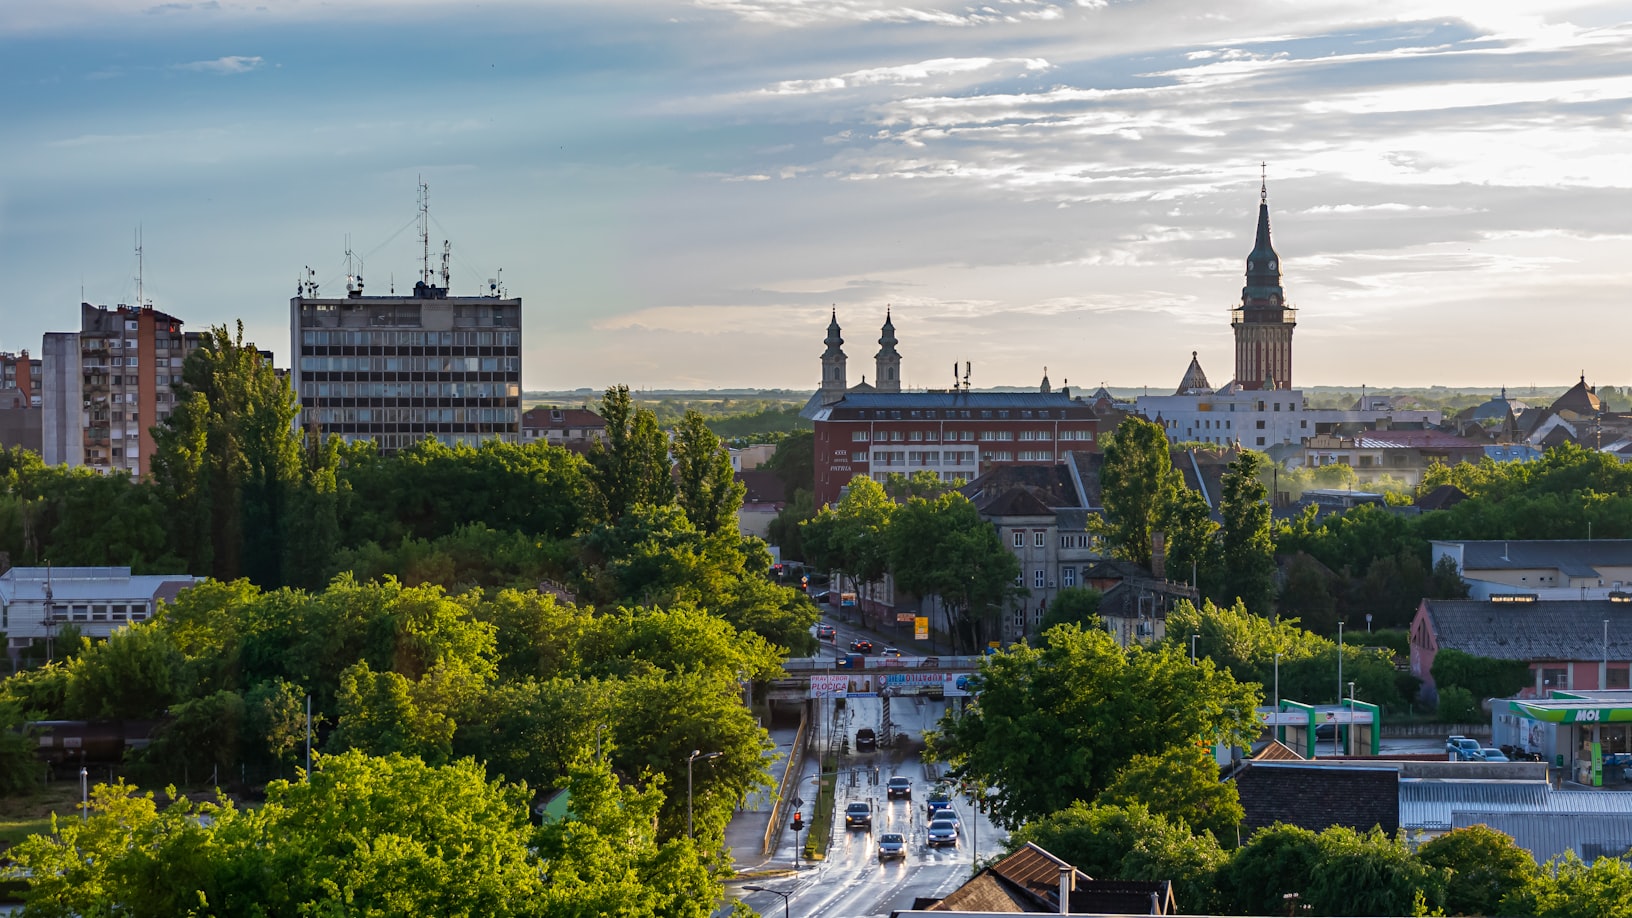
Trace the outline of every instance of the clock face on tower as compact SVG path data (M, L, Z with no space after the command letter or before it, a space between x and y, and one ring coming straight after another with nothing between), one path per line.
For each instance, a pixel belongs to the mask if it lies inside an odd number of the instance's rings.
M1270 271L1276 270L1276 261L1271 260L1268 264L1267 270L1272 270Z

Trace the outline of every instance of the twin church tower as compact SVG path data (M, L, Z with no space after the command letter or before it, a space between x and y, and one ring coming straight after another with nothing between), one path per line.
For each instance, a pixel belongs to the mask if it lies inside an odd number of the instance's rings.
M900 371L901 358L896 349L897 341L889 309L879 339L880 349L876 355L876 372L874 384L869 385L865 380L853 390L847 386L846 367L847 357L842 349L843 341L834 308L825 341L826 349L822 357L823 377L820 394L821 404L830 404L839 400L849 391L901 392Z
M1280 260L1271 243L1266 181L1261 184L1255 243L1246 263L1246 283L1242 290L1240 306L1231 309L1231 324L1235 339L1235 377L1226 390L1290 390L1292 386L1292 338L1296 323L1296 309L1287 304L1281 282ZM864 381L852 390L846 384L846 357L835 308L827 330L826 349L822 357L822 381L819 404L831 404L843 398L847 391L900 392L900 357L896 349L897 340L888 309L882 328L873 384ZM1198 366L1193 364L1193 371L1200 379L1200 389L1206 385Z

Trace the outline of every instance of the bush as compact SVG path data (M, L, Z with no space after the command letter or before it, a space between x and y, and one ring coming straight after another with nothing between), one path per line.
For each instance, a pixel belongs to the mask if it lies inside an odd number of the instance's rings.
M1458 686L1449 686L1439 690L1438 718L1443 723L1469 723L1480 719L1480 708L1472 693Z

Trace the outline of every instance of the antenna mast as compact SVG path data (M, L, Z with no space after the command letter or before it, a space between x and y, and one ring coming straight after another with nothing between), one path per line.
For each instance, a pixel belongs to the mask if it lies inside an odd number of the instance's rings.
M422 244L422 281L426 286L430 285L432 277L429 258L429 221L428 188L421 175L418 188L419 194L419 226Z
M144 297L144 265L142 237L142 227L139 222L135 235L135 251L138 261L138 286L137 307L146 305Z
M450 267L449 263L451 252L451 244L448 240L444 240L444 246L442 256L441 276L442 286L445 291L450 288Z

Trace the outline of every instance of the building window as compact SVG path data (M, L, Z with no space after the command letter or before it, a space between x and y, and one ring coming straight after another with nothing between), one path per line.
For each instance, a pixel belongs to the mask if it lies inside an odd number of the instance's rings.
M1567 668L1560 668L1544 667L1542 671L1544 691L1549 690L1568 690L1569 686L1568 672Z
M909 438L910 442L921 442L923 439L923 433L920 431L912 431Z
M1034 587L1037 589L1044 589L1046 582L1044 568L1036 568L1034 571Z
M850 462L867 462L867 452L852 452L850 455Z
M865 430L856 430L852 432L852 442L865 442L869 440L869 431Z
M1034 546L1040 548L1045 547L1046 532L1043 530L1038 530L1034 532Z
M1607 670L1606 675L1606 688L1611 689L1625 689L1629 688L1629 670L1626 668L1618 668L1612 667Z
M1263 430L1266 426L1266 421L1260 419L1255 422L1256 429Z
M1024 533L1020 530L1015 530L1012 535L1012 543L1014 548L1020 548L1024 546Z
M1061 582L1063 587L1075 587L1076 570L1075 567L1063 567L1061 570Z

